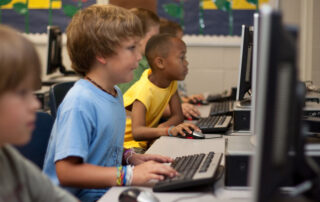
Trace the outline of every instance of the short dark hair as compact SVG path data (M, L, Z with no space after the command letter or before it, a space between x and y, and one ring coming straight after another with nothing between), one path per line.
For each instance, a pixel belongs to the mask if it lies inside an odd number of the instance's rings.
M154 63L153 63L155 58L160 56L166 58L172 45L172 44L171 40L177 37L174 36L169 34L157 34L159 35L152 36L147 43L145 51L147 60L152 69L154 65Z

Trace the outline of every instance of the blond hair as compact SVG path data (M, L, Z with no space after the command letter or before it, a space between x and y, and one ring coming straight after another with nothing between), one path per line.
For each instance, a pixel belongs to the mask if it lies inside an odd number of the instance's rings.
M39 58L37 53L32 43L24 37L14 29L4 25L0 25L0 95L8 91L16 89L26 77L31 75L34 80L34 88L38 88L41 84L40 76L41 74L41 67Z
M158 16L153 12L147 9L141 8L133 8L129 10L136 15L137 15L140 20L142 24L143 32L144 35L149 32L150 28L154 26L160 26L160 20Z
M177 23L173 21L168 20L164 18L161 18L160 21L160 27L159 32L162 34L166 33L169 34L176 36L177 36L178 32L183 32L183 30L181 26Z
M72 62L72 68L78 73L82 75L86 75L96 60L96 56L103 56L101 57L116 55L116 48L119 47L122 41L134 37L142 37L142 29L140 19L132 13L126 9L111 5L92 5L75 14L67 28L67 47L70 58Z

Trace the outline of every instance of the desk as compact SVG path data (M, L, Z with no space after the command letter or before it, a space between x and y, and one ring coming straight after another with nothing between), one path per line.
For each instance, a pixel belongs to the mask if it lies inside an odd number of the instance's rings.
M212 139L202 139L198 140L184 139L172 137L163 136L156 141L148 150L147 153L155 153L168 156L173 157L190 154L213 151L216 152L225 153L225 145L227 136L223 136L222 138ZM190 201L199 202L197 201L206 202L222 202L237 201L237 202L246 201L247 202L251 194L246 190L228 190L223 187L224 178L222 178L217 182L215 184L215 194L213 194L211 190L197 190L194 192L181 192L159 193L154 193L160 200L164 202L177 201ZM120 193L129 187L112 187L98 202L117 201ZM138 187L149 191L152 191L152 189L148 187ZM220 165L225 165L224 157Z
M173 137L163 136L156 140L147 151L148 154L159 154L169 156L173 158L180 156L197 153L207 153L212 151L225 154L227 139L233 135L228 136L223 136L219 138L211 139L184 139ZM153 194L162 202L184 201L191 202L229 202L248 202L251 194L247 189L240 190L228 189L224 187L224 177L223 177L214 184L214 194L210 188L207 190L196 190L185 192L181 191L177 192L155 193ZM130 187L113 187L98 201L101 202L118 201L118 197L122 191ZM209 115L210 105L197 106L203 118ZM140 189L144 189L152 192L152 188L148 187L139 187ZM225 166L225 159L223 155L221 165Z

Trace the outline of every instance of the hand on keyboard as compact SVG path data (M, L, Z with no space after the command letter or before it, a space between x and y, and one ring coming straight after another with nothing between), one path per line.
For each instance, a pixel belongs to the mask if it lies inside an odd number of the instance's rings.
M170 177L166 179L155 184L152 191L168 191L200 185L212 184L215 178L214 177L217 169L221 161L222 155L223 154L219 153L210 152L205 154L203 153L199 154L195 154L187 156L177 157L171 165L175 169L180 173L174 177Z
M148 182L149 184L151 180L164 180L166 175L167 178L168 177L172 178L178 175L177 171L171 167L167 165L161 164L163 163L158 163L154 161L149 161L134 167L133 172L132 186L133 185L148 185Z
M200 112L194 105L187 103L182 103L181 108L182 106L182 111L185 118L189 120L194 120L193 117L200 117Z

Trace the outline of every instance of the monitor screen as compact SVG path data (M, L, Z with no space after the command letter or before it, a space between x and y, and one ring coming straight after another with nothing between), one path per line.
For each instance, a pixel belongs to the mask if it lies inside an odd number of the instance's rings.
M48 26L47 29L48 40L47 55L47 67L46 74L48 75L53 73L59 70L60 66L62 66L62 33L59 27L57 26Z
M297 90L298 85L296 61L296 50L295 43L291 36L286 32L282 23L281 14L273 11L270 7L263 7L260 13L259 34L258 38L259 42L258 58L259 76L257 83L257 91L259 95L256 98L255 128L257 139L256 146L256 150L253 163L253 172L251 182L253 188L254 198L254 202L266 202L272 201L281 196L280 188L292 178L292 163L293 158L289 158L289 149L292 148L293 143L300 134L300 123L302 111L302 100L304 96L302 92Z
M63 64L62 57L62 34L61 29L57 26L48 26L47 29L48 40L47 49L47 65L46 74L48 75L54 73L58 71L64 75L72 75L76 73L72 71L66 71L66 69Z
M240 101L244 99L246 93L250 91L251 85L251 78L252 72L251 74L252 64L253 43L253 32L252 27L242 25L242 33L241 38L242 38L240 54L240 58L239 75L237 90L236 100Z

